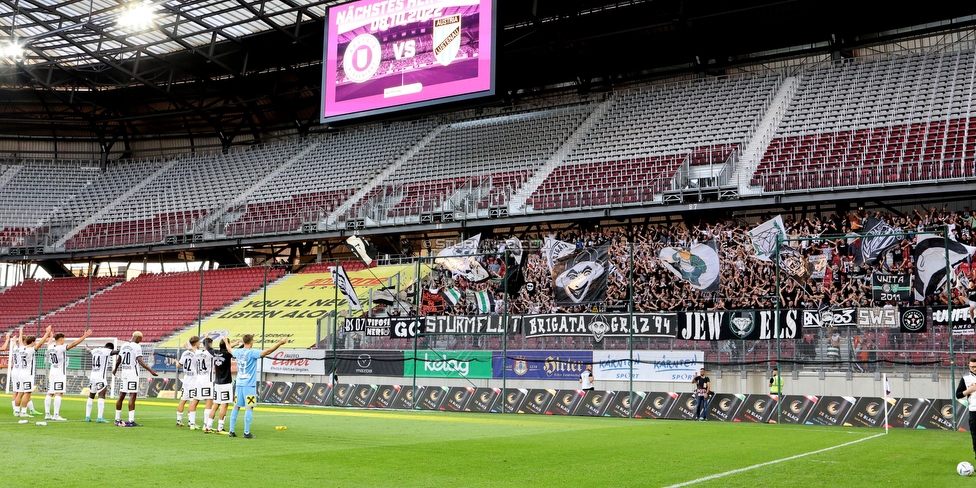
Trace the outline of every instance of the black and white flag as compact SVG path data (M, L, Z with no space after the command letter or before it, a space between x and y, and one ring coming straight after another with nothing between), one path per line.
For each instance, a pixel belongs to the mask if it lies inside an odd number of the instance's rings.
M371 265L377 254L376 248L370 243L357 235L353 235L346 239L346 244L353 253L364 265L368 267Z
M862 229L861 235L865 236L860 239L860 244L854 257L854 264L860 266L865 264L872 265L890 248L898 244L902 237L897 235L891 235L901 231L893 227L882 220L873 217L869 217Z
M976 248L964 245L954 240L948 240L948 245L943 237L932 234L918 234L913 251L915 265L913 286L916 300L924 300L926 296L938 293L945 284L947 267L953 270L976 251ZM948 247L948 255L945 253Z
M556 303L561 306L571 306L604 302L606 298L608 271L607 265L609 260L609 245L583 249L575 252L554 263L553 272L554 293Z
M362 306L354 288L348 276L342 266L336 266L332 274L333 280L336 286L349 303L350 308L357 310L362 310Z

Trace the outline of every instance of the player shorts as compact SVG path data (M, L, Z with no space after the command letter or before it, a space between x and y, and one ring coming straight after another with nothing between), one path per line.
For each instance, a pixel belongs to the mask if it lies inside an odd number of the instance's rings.
M234 396L233 398L232 384L228 383L229 384L214 384L214 392L213 401L217 404L229 404L233 403Z
M20 375L14 378L13 387L13 391L19 393L29 392L33 392L35 385L35 381L33 375Z
M256 387L252 386L238 386L236 389L236 398L235 407L245 407L250 408L255 406L258 404Z
M198 396L199 391L195 380L191 380L187 381L185 379L181 386L180 395L180 399L188 401L196 399Z
M49 385L48 394L64 394L66 391L66 376L62 375L49 375Z
M120 384L120 393L139 393L139 380L138 376L123 376L119 378Z
M195 399L200 401L213 400L213 383L203 383L196 388L196 394Z
M97 377L90 377L89 389L90 393L98 394L107 388L108 384L105 378Z

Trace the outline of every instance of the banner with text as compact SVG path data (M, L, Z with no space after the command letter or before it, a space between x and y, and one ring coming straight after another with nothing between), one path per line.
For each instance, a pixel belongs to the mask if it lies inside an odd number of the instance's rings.
M674 382L690 382L693 378L695 373L703 366L704 353L700 351L638 351L617 350L613 351L593 351L593 369L595 381L620 380Z

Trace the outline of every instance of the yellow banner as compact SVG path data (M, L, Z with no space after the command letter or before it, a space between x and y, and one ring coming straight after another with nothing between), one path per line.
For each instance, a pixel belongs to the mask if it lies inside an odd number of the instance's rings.
M260 292L228 309L204 320L200 328L201 336L215 338L226 335L233 343L246 334L254 334L255 347L262 347L262 319L264 332L263 342L268 348L282 338L288 338L287 348L307 348L315 345L318 322L338 311L348 310L347 301L341 293L337 293L330 272L291 275L272 285L267 289L267 298ZM392 285L401 289L415 280L416 265L379 267L347 273L365 309L370 292L385 286L392 277ZM198 332L195 327L181 334L157 346L177 348ZM320 339L325 339L329 331L324 329L326 323L324 319ZM426 275L429 271L428 266L421 266L421 274Z

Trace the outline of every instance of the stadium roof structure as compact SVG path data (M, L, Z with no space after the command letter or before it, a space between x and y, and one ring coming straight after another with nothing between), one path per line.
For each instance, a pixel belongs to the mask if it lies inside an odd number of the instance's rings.
M155 15L150 25L125 26L124 18L131 3L111 0L3 0L0 7L0 103L0 139L95 139L110 147L115 141L155 137L215 136L227 147L242 133L253 143L272 131L307 131L318 125L324 19L328 8L346 1L274 0L148 0L143 3ZM720 74L730 67L813 53L842 53L853 48L965 28L976 24L976 4L969 2L937 2L908 10L887 2L845 2L837 0L498 0L499 99L558 86L592 90L635 79L690 73Z

